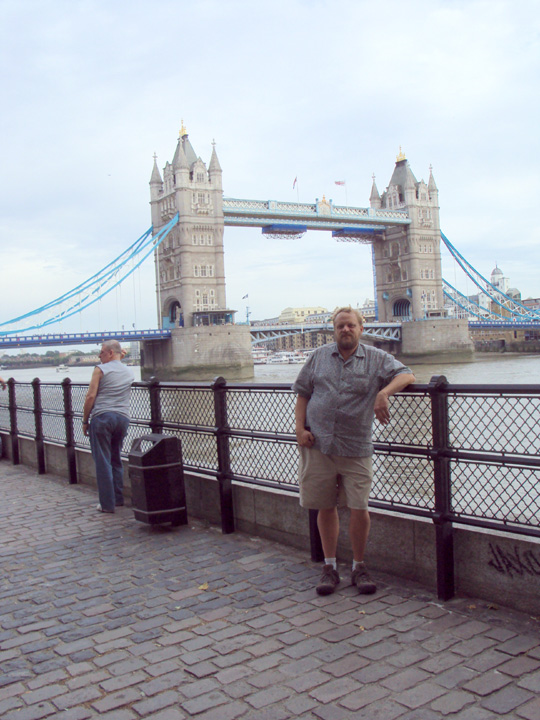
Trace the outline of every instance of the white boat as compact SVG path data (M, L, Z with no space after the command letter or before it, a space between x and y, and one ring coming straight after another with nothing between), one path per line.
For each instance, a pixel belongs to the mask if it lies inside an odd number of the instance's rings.
M257 365L266 364L268 359L268 353L265 351L253 351L252 354L253 361L254 365Z
M277 354L269 356L267 360L267 364L288 364L289 362L288 357L285 357L283 353Z
M56 367L56 372L69 372L69 367L66 365L65 364L61 364Z
M299 364L305 362L305 358L300 354L292 352L281 352L273 355L268 358L267 363L270 364Z

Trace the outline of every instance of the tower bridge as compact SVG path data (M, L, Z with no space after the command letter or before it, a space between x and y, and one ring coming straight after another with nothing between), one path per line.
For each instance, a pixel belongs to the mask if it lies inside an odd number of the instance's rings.
M70 344L95 341L106 334L43 335L44 328L81 312L123 282L151 253L155 260L158 329L132 332L143 342L143 377L158 374L162 379L212 377L225 371L231 380L252 375L251 345L288 334L325 329L322 325L290 327L277 326L253 327L234 322L235 311L227 307L224 265L224 227L259 227L264 237L299 237L309 230L330 232L335 240L371 245L377 323L366 326L366 335L381 341L400 343L400 355L416 357L448 353L466 358L472 354L468 317L448 316L445 302L452 301L461 315L471 312L481 322L516 320L521 324L540 322L540 313L528 310L485 281L441 233L439 215L439 192L430 167L428 182L416 179L403 152L398 155L388 186L380 193L373 178L368 207L339 206L323 197L312 203L243 199L223 197L222 171L214 143L208 167L193 149L187 131L182 126L173 158L160 172L155 155L150 181L151 228L115 260L82 284L51 303L0 325L0 346L62 344L61 336ZM492 297L492 308L475 306L441 278L441 238L459 265L480 288ZM42 311L53 315L42 322L36 319ZM113 335L127 340L127 332L107 331Z
M431 167L428 182L417 181L404 154L399 154L388 187L380 194L374 178L368 208L336 206L324 197L311 204L223 197L222 170L214 143L208 167L194 151L186 130L182 125L172 162L167 161L161 174L155 156L150 181L150 200L154 233L158 232L178 214L178 222L156 250L157 297L160 326L171 329L171 341L144 342L143 358L149 374L164 373L171 377L210 371L215 375L222 365L231 376L231 367L235 367L240 378L244 372L251 373L250 328L234 324L234 312L226 304L223 237L225 226L260 227L264 237L299 237L309 230L330 231L336 240L371 244L377 319L384 325L395 324L394 334L400 334L402 353L418 355L449 352L472 355L472 347L466 320L445 318L440 249L439 195ZM411 321L427 320L430 324ZM288 332L280 328L276 333Z

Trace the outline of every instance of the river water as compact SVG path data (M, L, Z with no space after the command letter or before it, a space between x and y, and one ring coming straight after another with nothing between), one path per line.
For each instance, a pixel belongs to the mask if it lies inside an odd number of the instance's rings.
M427 364L409 364L419 383L428 383L433 375L445 375L449 383L470 384L540 384L540 355L478 353L474 361L463 363L432 362ZM12 376L17 382L29 382L37 377L44 382L61 382L65 377L69 377L73 383L89 383L93 367L73 367L67 372L57 372L55 368L42 367L26 369L2 370L0 374L5 380ZM254 366L255 376L252 382L269 384L294 382L302 365L282 365L273 364ZM134 367L135 380L140 380L140 367Z

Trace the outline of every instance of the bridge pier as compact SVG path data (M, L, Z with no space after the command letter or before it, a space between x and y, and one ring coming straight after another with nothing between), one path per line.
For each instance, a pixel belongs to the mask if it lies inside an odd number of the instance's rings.
M153 376L163 381L182 380L211 380L220 375L229 381L238 380L248 380L253 378L253 362L251 350L251 340L248 326L230 324L217 326L203 327L172 328L170 339L144 341L141 350L141 379L146 380Z
M445 355L464 362L472 359L474 355L474 345L470 337L467 319L438 318L433 320L425 320L414 322L403 322L401 329L401 347L399 353L400 357L413 359L418 361L422 359L431 360Z

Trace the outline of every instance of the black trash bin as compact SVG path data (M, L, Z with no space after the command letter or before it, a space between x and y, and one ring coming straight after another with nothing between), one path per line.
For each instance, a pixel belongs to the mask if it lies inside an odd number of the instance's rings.
M132 506L136 520L150 524L161 524L170 522L174 526L187 524L187 512L186 508L181 443L177 437L158 434L149 434L135 439L132 444L128 459L129 471L132 493Z

